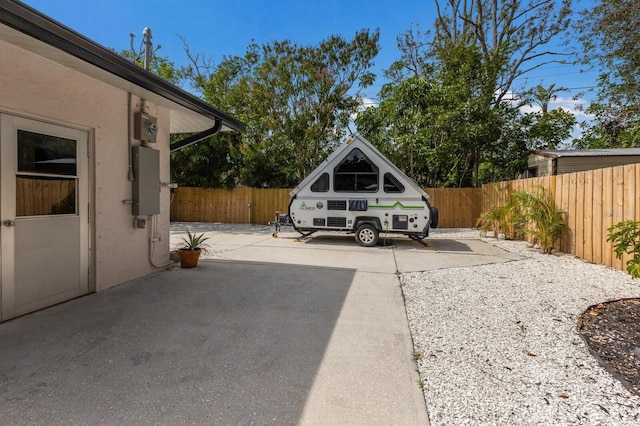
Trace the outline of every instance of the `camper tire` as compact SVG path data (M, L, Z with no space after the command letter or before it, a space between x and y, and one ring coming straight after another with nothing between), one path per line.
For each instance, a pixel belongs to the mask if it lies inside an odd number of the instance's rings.
M438 209L435 207L430 207L430 227L434 229L438 227L438 223L439 219L438 214Z
M363 224L358 227L355 234L355 238L358 243L359 244L366 247L372 247L378 244L379 237L379 233L377 229L373 225L366 223L368 224Z

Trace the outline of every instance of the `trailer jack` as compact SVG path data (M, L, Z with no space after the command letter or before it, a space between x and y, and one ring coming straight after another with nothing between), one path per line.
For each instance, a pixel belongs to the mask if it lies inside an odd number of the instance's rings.
M268 225L274 225L275 228L272 234L273 238L277 238L279 233L282 226L291 226L292 222L288 214L283 214L276 210L275 216L275 220L272 222L268 222Z
M415 241L422 245L426 248L430 248L429 244L423 240L427 236L417 235L409 235L409 239L410 238Z

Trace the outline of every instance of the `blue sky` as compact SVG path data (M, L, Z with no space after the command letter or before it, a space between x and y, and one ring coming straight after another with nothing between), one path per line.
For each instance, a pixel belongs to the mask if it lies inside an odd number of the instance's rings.
M396 45L396 37L418 23L423 30L430 28L435 18L435 6L432 0L407 1L395 0L272 0L268 1L252 0L221 1L217 0L22 0L27 4L100 44L118 50L129 49L130 33L137 35L135 45L139 47L144 27L152 29L154 45L162 45L157 54L167 57L178 66L188 64L181 37L185 39L192 53L203 55L217 63L225 55L242 55L253 39L259 44L288 39L302 45L315 44L335 33L349 40L360 28L381 29L381 50L376 60L374 72L380 76L373 88L368 89L366 96L374 98L382 83L381 70L387 68L400 55ZM530 85L542 84L576 88L596 86L596 72L581 73L577 67L552 65L532 72L527 78ZM582 90L577 89L559 96L556 104L575 111L576 101L570 99ZM578 7L589 7L595 0L579 0ZM585 94L585 99L591 99L594 95Z

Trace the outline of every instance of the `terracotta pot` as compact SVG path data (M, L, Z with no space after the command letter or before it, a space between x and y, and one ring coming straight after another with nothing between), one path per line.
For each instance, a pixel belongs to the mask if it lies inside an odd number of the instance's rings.
M195 250L179 250L180 263L182 268L192 268L197 266L199 257L201 253L201 249L197 249Z

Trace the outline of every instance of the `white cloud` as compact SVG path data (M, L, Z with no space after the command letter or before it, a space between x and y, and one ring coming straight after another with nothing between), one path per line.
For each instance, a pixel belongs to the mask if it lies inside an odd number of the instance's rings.
M550 101L550 108L554 109L557 108L561 108L564 110L573 114L578 122L586 121L590 121L594 118L592 114L585 113L585 111L590 104L590 102L584 99L575 99L566 97L562 97L558 96L555 101Z
M358 108L356 112L350 115L350 119L353 123L357 117L358 113L370 108L379 106L377 102L371 99L364 97L362 98L361 99L361 104Z
M551 110L559 108L574 115L578 124L575 125L571 133L571 139L580 138L582 135L582 130L580 127L580 123L585 122L590 122L594 116L585 112L591 102L583 98L579 98L575 99L570 97L558 96L553 100L549 102L549 109ZM520 107L520 111L523 113L531 113L540 111L541 107L533 102L531 105L527 104ZM510 92L506 98L511 99L512 105L516 105L520 102ZM560 147L565 149L570 146L570 140L564 142L564 146Z
M576 99L569 97L557 96L555 100L550 101L549 106L549 110L560 108L574 115L579 123L585 121L589 121L594 118L591 114L587 114L584 110L588 107L590 103L588 100L581 98ZM520 112L527 113L537 112L541 110L540 106L534 103L530 104L526 104L520 107ZM507 98L511 98L511 104L516 105L520 102L510 93L508 94L513 96L507 96Z
M361 102L362 102L360 107L359 110L365 110L371 107L377 107L378 105L379 104L375 101L371 99L364 97L366 98L361 98Z

